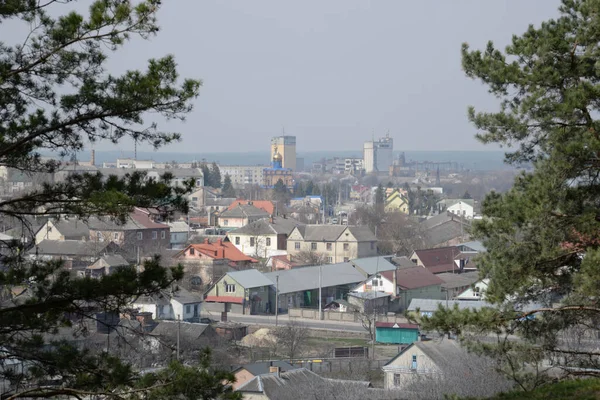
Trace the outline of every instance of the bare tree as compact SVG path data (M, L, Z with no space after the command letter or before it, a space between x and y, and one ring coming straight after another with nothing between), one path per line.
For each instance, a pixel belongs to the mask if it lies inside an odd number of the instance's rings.
M384 223L381 223L378 232L378 245L380 254L394 254L398 256L409 256L416 250L430 247L429 246L427 235L421 230L421 226L416 219L400 212L386 212L383 218Z
M293 255L293 259L297 262L304 265L321 265L326 264L327 259L325 254L316 252L311 250L303 250Z
M370 341L375 340L375 324L377 320L377 316L387 312L383 306L371 307L367 306L366 302L364 307L361 309L356 311L356 316L358 320L362 325L364 329L368 332Z
M307 327L303 324L295 320L291 320L285 325L275 329L274 334L278 346L286 357L290 359L293 359L299 356L306 344L309 332Z

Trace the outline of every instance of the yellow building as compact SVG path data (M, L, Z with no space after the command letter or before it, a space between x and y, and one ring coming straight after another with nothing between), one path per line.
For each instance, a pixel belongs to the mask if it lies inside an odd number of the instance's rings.
M405 195L403 190L395 189L387 196L385 203L385 212L401 212L405 214L409 214L409 206L408 199Z
M279 136L271 138L271 160L278 152L281 156L281 164L282 168L289 168L292 172L296 170L296 136Z

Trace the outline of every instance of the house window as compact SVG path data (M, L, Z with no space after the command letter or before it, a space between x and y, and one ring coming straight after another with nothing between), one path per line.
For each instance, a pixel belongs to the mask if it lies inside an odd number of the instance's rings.
M161 239L165 239L166 237L166 231L161 231Z
M333 262L333 258L330 256L329 256L326 258L327 262L327 263L331 263Z
M401 386L401 374L394 374L393 379L393 384L396 388L397 387Z
M295 250L300 250L300 242L295 242Z
M317 243L313 242L311 244L311 250L317 250Z
M267 237L266 240L266 246L271 246L271 238Z
M235 237L235 244L238 245L240 244L240 237Z
M349 243L344 243L343 245L343 249L344 251L348 251L349 249Z
M374 250L375 248L375 242L371 242L371 250Z
M189 253L191 255L195 255L195 250L194 248L190 248Z
M225 226L228 226L228 221L226 218L223 222L224 227Z
M198 197L192 197L192 201L196 202L197 200L198 202Z
M332 243L326 243L326 249L327 251L331 251L332 249Z
M254 247L255 245L255 239L256 238L252 237L250 239L250 247Z
M417 368L417 355L412 355L412 358L411 369L416 370Z
M344 262L349 262L349 257L344 257L343 261L344 259Z
M235 284L226 284L225 287L225 292L228 293L234 293L235 291Z
M186 305L186 314L190 314L191 312L191 307L190 305Z
M143 232L137 232L137 238L138 240L142 240L143 238Z
M376 287L380 286L380 284L378 280L377 279L373 279L372 281L372 285Z
M119 236L119 233L118 232L114 232L113 234L113 238L114 240L118 240Z
M153 231L152 234L152 239L155 240L158 238L158 234L157 231Z

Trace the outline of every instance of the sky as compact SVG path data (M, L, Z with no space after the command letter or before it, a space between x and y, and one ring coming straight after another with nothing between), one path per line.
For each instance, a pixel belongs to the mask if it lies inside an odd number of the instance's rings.
M467 121L466 110L470 104L481 110L494 110L498 103L481 83L468 79L461 70L460 47L466 41L473 48L483 48L489 39L503 49L513 34L520 34L533 24L558 16L559 0L435 0L313 0L293 1L271 0L165 0L158 15L161 32L149 41L134 39L111 58L109 70L116 72L143 67L148 59L170 53L175 55L181 76L202 79L203 86L185 123L159 121L162 128L183 133L183 140L164 149L170 152L239 152L267 150L272 136L284 134L297 136L297 151L362 149L364 141L390 133L396 150L497 150L497 147L483 146L474 139L475 129ZM129 141L116 146L108 143L96 144L97 150L113 150L134 147ZM137 150L149 150L150 146L139 146Z

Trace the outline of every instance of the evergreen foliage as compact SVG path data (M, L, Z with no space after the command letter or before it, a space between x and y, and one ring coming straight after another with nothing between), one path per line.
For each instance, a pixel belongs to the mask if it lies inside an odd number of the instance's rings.
M497 356L503 369L512 375L526 389L545 383L544 370L548 365L581 375L598 375L600 364L596 341L600 320L600 209L600 161L600 123L597 118L600 110L600 48L598 38L600 30L600 0L563 0L559 18L542 23L539 27L530 26L524 34L514 37L504 51L498 50L491 41L484 50L471 50L466 43L462 48L462 64L467 76L482 81L501 102L499 112L477 112L472 106L467 113L479 132L478 137L483 143L497 143L509 147L506 157L507 162L515 164L530 163L534 167L532 172L524 172L516 179L513 189L504 194L490 193L481 206L485 218L474 226L474 235L482 239L487 251L478 262L482 277L491 278L485 298L499 307L478 312L441 312L426 321L426 327L468 335L476 332L481 335L496 334L505 338L516 334L521 341L501 339L497 344L473 342L473 349Z
M210 174L209 172L211 186L217 189L222 187L222 180L220 170L216 162L213 162L210 169Z
M144 127L145 116L150 113L169 119L184 120L199 92L201 81L179 78L173 56L149 60L144 71L131 70L117 76L106 71L106 60L132 36L150 38L158 32L156 16L161 2L157 0L97 0L90 2L86 13L71 11L63 15L65 2L28 0L0 2L0 24L9 20L31 28L25 37L14 40L15 46L0 43L0 166L47 177L65 165L42 157L42 153L50 151L66 160L73 159L86 143L106 140L116 143L126 137L158 147L179 140L180 134L161 130L156 122ZM82 320L95 321L99 312L119 315L135 298L156 294L182 278L182 267L163 268L159 256L146 261L139 271L134 267L119 268L109 275L97 279L76 277L57 261L32 261L26 258L27 245L20 240L0 245L0 336L0 365L7 361L22 363L24 371L0 368L0 379L12 383L12 398L157 398L233 398L223 386L222 380L232 380L231 375L216 371L206 374L208 354L196 369L175 363L159 373L141 376L134 367L106 352L96 352L74 345L75 340L55 340L54 334ZM135 171L121 178L96 174L72 174L60 183L48 178L44 184L18 195L0 200L0 221L28 228L30 217L57 217L66 215L84 219L92 215L124 222L134 206L157 208L163 214L188 210L185 196L193 186L192 180L181 186L171 186L172 175L167 172L158 180L148 180L143 172ZM16 287L24 289L20 296L3 296ZM58 386L48 383L58 379Z
M221 193L223 197L228 198L235 198L236 196L236 192L232 185L231 178L228 173L227 175L226 173L224 180L222 189Z

